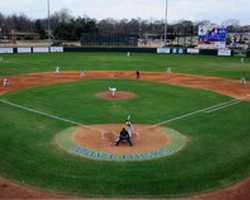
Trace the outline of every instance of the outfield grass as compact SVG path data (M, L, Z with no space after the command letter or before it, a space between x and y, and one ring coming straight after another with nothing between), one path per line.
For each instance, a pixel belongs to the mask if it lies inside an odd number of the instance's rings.
M250 175L250 142L249 131L250 105L247 101L209 114L200 113L165 125L170 126L188 137L190 141L186 148L178 153L168 157L149 161L137 162L100 162L71 155L61 149L54 143L55 134L73 125L53 119L0 103L0 174L19 183L23 182L34 187L50 191L83 196L118 197L160 197L191 194L220 188L234 183ZM2 99L58 116L85 124L114 123L123 123L126 116L131 113L133 123L153 124L211 106L232 99L225 96L206 91L155 83L122 79L110 80L102 79L62 84L18 90L4 95ZM121 101L112 101L96 98L95 93L104 91L111 85L115 85L121 90L136 93L138 98ZM122 54L115 54L116 57Z
M9 75L16 75L22 73L32 73L54 71L56 66L60 66L63 70L79 70L83 69L88 70L133 70L166 72L167 67L171 67L173 73L186 73L200 75L204 75L238 79L240 76L244 76L248 79L250 79L250 59L245 57L245 63L241 64L239 58L233 57L202 56L200 55L182 55L170 54L132 53L130 58L127 58L125 53L56 53L46 54L38 53L36 54L3 54L3 60L0 64L0 76Z

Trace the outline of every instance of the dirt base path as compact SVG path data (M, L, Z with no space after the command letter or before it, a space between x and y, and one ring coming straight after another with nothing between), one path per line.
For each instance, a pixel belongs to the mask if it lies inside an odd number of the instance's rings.
M198 88L230 96L234 98L240 98L244 97L250 93L250 82L243 84L237 80L221 78L213 77L201 76L197 76L186 74L173 74L150 72L141 72L140 80L147 81L151 81L168 84L188 87L193 88ZM53 84L58 83L63 83L72 81L76 81L92 79L107 78L119 78L136 79L135 73L130 71L86 71L86 78L81 78L79 72L63 72L59 74L51 73L30 74L26 74L17 76L10 76L10 86L6 87L2 87L3 78L4 77L0 78L0 93L16 90L20 88L25 88L37 86ZM250 97L246 99L250 102Z
M236 80L202 76L197 76L185 74L172 74L149 72L141 72L140 80L147 81L151 81L168 84L188 87L193 88L198 88L223 94L235 98L239 98L250 102L250 83L242 84ZM136 76L134 72L126 71L87 71L86 76L87 77L81 78L79 72L63 72L59 74L51 73L29 74L25 74L17 76L10 76L10 86L2 87L3 77L0 78L0 95L10 91L12 91L23 88L27 88L37 86L41 86L67 82L103 78L119 78L136 79ZM250 177L240 183L225 189L214 192L183 198L171 198L171 200L250 200ZM0 199L9 198L15 199L26 198L42 198L49 199L62 198L62 196L37 191L11 182L5 179L0 177ZM65 196L63 199L72 199L72 197Z

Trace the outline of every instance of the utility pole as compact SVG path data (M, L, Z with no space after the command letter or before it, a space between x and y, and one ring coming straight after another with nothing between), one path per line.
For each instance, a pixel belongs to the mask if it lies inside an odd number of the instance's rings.
M164 36L164 46L167 46L167 30L168 16L168 0L166 0L166 4L165 17L165 21Z

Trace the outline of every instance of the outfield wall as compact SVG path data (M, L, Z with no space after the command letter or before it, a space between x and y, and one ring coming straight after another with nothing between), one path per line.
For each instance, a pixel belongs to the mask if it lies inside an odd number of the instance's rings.
M52 53L73 52L80 52L78 53L85 52L121 52L128 53L126 52L135 53L149 53L170 54L189 54L204 55L225 56L246 57L250 57L250 51L244 50L235 50L221 49L217 50L209 49L184 48L75 48L53 47L29 47L27 48L0 48L0 54L24 53Z

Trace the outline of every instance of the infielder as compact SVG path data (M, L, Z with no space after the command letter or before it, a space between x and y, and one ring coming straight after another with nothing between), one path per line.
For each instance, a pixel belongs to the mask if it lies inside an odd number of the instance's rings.
M83 78L86 76L85 71L83 68L80 72L80 77Z
M240 77L240 81L239 82L243 84L246 84L246 80L245 77Z
M136 78L139 79L140 77L140 73L137 69L136 74Z
M58 66L57 65L55 72L56 73L60 73L61 71L60 67Z
M10 84L10 82L9 77L8 79L7 77L3 79L3 86L9 86Z
M172 72L171 68L167 68L166 73L172 73Z

